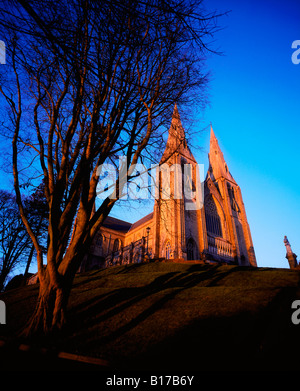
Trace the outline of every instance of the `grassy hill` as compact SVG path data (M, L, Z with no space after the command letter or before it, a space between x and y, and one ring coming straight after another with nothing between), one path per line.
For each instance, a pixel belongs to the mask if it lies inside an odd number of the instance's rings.
M236 369L298 369L299 364L297 359L300 351L299 325L294 325L291 321L291 305L293 301L300 298L299 287L300 272L286 269L250 268L231 266L167 263L152 263L114 267L109 269L93 271L79 275L75 279L69 305L69 324L63 336L54 340L42 341L43 346L47 343L67 352L101 358L110 361L112 368L123 369L213 370ZM27 286L0 295L0 299L6 303L7 311L7 324L0 327L0 338L12 338L33 310L39 286Z

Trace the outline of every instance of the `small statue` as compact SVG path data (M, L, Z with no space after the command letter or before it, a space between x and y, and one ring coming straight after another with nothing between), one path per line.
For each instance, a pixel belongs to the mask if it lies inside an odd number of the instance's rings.
M287 254L293 254L290 243L289 242L287 236L284 236L284 243L286 247Z
M287 238L287 236L284 236L284 240L283 240L286 247L286 258L287 258L291 269L294 269L298 267L297 256L298 255L294 254L291 248L291 246Z

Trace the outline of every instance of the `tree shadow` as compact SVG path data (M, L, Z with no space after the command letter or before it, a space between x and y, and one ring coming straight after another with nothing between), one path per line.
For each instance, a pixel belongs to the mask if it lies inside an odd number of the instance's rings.
M144 300L159 293L163 294L148 307L126 323L114 330L92 342L91 345L96 342L98 346L104 345L114 340L128 332L144 321L164 306L177 295L185 290L207 282L204 286L214 286L234 270L234 268L218 273L219 265L214 266L208 265L193 265L185 272L169 272L157 277L150 283L142 287L138 287L118 288L111 292L94 297L81 304L75 306L70 310L69 332L74 335L83 333L88 329L117 315ZM85 348L89 347L85 342Z
M300 347L300 341L298 337L298 329L292 323L290 318L291 314L290 305L296 296L300 297L300 293L298 287L283 287L265 307L257 309L255 313L244 310L229 316L215 316L208 318L194 318L191 322L176 330L174 334L160 341L150 345L143 352L138 349L130 356L123 352L120 356L114 357L114 365L119 370L128 370L133 368L137 370L215 371L221 371L282 370L298 370L298 354ZM124 332L128 331L124 327Z

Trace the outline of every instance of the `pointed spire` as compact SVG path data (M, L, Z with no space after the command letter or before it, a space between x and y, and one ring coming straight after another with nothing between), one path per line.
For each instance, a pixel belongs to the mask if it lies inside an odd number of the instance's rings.
M169 133L165 151L161 160L161 161L166 159L166 156L172 156L175 151L184 155L185 155L193 160L195 160L190 151L187 145L185 134L185 131L182 125L178 108L177 103L175 103L172 116L171 125L169 129Z
M178 109L177 103L175 103L172 116L172 119L175 118L179 120L180 120L180 117Z
M216 137L211 123L210 125L211 128L210 133L210 152L214 151L213 150L217 151L221 154L223 155L219 146L218 141Z
M172 135L172 137L177 138L176 143L182 143L185 138L185 132L181 122L180 115L178 109L177 103L175 103L172 116L171 126L169 130L169 136Z
M209 173L212 174L212 175L215 180L221 177L225 178L235 183L235 181L230 173L222 152L215 134L211 123L210 141L209 164Z
M212 123L210 123L210 139L212 142L212 139L216 139L216 138L215 134L213 130Z

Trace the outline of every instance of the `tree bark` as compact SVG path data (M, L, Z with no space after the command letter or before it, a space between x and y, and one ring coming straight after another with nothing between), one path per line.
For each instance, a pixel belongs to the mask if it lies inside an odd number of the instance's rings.
M29 256L28 255L28 259L27 261L25 270L23 280L23 284L21 285L25 285L26 284L26 280L28 276L29 272L30 265L32 260L35 248L33 244L32 244Z
M26 337L37 336L43 336L55 333L56 332L61 331L66 323L66 311L72 283L65 278L67 277L62 277L59 285L54 285L50 280L48 275L40 285L39 294L34 312L27 323L24 329L22 330L21 335Z

